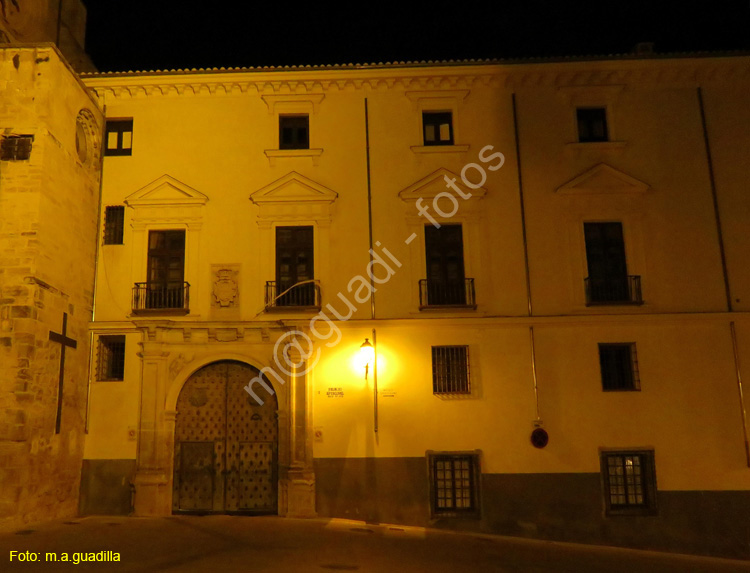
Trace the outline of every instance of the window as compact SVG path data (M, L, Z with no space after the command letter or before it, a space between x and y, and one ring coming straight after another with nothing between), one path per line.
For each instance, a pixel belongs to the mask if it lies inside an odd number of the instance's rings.
M314 230L312 226L276 227L276 284L267 285L267 305L281 307L318 307L317 286L314 282L304 282L314 280Z
M147 283L136 283L133 292L133 311L136 315L140 312L157 311L163 313L172 309L168 314L187 314L189 307L189 284L184 281L185 230L165 230L163 231L149 231L148 238Z
M114 244L119 245L123 244L124 224L124 206L107 206L105 210L104 235L104 244Z
M32 135L11 135L9 136L4 136L0 145L0 151L1 153L0 160L4 161L29 160L34 136Z
M470 394L468 346L433 346L432 351L433 394Z
M420 307L441 306L474 306L473 279L466 279L464 275L464 267L462 229L461 224L442 225L438 228L428 223L425 227L426 280L420 282Z
M106 138L105 155L110 156L130 156L132 153L133 127L133 119L108 119L106 122Z
M453 145L453 137L452 112L423 112L422 117L423 123L424 146L436 145Z
M599 354L603 391L617 391L640 390L640 384L635 343L619 343L611 344L599 344Z
M599 142L608 141L608 132L607 125L606 108L600 107L594 108L577 108L577 118L579 142Z
M609 451L601 452L601 467L606 515L652 515L656 513L656 481L655 474L654 451Z
M125 346L125 335L104 335L99 337L98 351L97 380L102 381L113 381L124 380Z
M171 231L149 231L148 268L147 272L149 301L148 308L180 308L183 304L184 266L185 240L185 230L173 230Z
M477 517L479 513L479 455L474 453L428 453L428 460L430 476L430 488L431 506L433 517L460 516L468 516Z
M279 115L279 149L309 149L309 115L306 114L302 115Z
M584 223L584 232L588 270L588 276L585 280L587 304L641 304L640 276L628 276L622 226L621 222L604 222L602 223Z

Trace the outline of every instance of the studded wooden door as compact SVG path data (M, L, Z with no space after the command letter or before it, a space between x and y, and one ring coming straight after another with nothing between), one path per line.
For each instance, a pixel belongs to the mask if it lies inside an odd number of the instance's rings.
M257 513L275 513L277 505L277 449L278 437L277 410L275 396L270 396L261 407L243 388L258 371L239 362L223 361L208 365L197 372L187 381L178 398L175 437L173 512Z

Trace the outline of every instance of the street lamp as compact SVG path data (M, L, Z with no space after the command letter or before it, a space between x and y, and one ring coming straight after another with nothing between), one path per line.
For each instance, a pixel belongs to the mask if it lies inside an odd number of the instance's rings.
M369 338L365 338L364 342L361 344L359 354L360 364L364 364L365 368L365 380L367 380L371 364L372 365L373 377L374 418L374 430L377 435L378 429L378 379L377 350L376 330L372 329L372 342L371 344Z
M369 342L369 338L365 338L365 340L360 347L360 361L364 364L365 368L365 379L367 381L370 364L374 364L375 351L374 346Z

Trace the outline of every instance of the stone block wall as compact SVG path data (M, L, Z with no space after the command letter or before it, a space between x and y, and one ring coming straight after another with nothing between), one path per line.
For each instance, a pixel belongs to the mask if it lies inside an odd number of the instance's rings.
M33 135L30 159L0 161L0 529L15 527L20 524L76 514L85 424L90 348L87 328L92 316L94 271L97 237L99 173L98 138L103 120L98 107L53 47L0 50L0 136ZM65 335L76 341L76 348L65 347L63 394L59 434L56 429L62 345L50 339L50 332L62 333L64 314L67 322ZM77 121L87 121L86 141L78 141L91 150L83 161L76 148Z

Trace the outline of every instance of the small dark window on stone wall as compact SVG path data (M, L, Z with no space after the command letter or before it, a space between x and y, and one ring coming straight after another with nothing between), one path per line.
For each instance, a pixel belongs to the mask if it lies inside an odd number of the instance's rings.
M577 108L577 118L579 142L599 142L608 141L608 134L606 108L600 107L595 108Z
M5 161L13 161L28 160L32 149L33 135L11 135L3 137L0 143L0 160Z
M471 394L469 375L469 353L468 346L436 346L432 348L433 393L438 395L447 394Z
M120 381L124 379L125 347L125 335L103 335L99 337L97 369L97 380L102 381Z
M104 235L104 244L111 245L119 245L123 244L124 226L124 206L107 206L105 210Z
M133 119L106 119L106 126L105 149L105 156L128 156L132 155L133 132Z
M654 457L654 452L649 450L643 451L604 451L600 453L605 509L607 515L656 515L656 483Z
M279 118L279 149L309 149L309 115L281 115Z
M453 145L453 135L452 112L423 112L422 118L423 123L424 146L436 145Z
M479 483L480 479L479 454L467 452L444 453L428 452L428 461L430 476L430 496L432 517L479 517L480 511Z
M608 343L599 345L599 354L603 391L635 391L640 390L640 385L636 347L635 343Z

